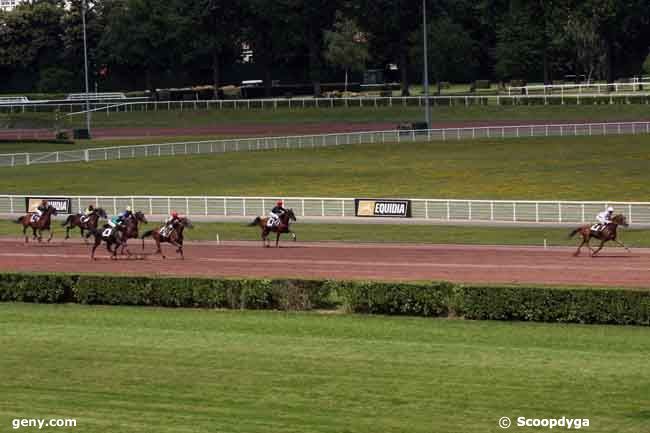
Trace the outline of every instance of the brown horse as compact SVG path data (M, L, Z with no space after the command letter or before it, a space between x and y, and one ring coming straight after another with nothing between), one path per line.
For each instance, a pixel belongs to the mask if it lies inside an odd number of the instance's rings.
M147 237L153 237L157 247L155 254L160 254L164 260L167 258L162 251L161 243L169 243L177 248L176 253L180 254L182 260L184 259L183 244L184 237L183 232L185 227L192 228L193 226L191 222L188 218L179 218L178 221L173 224L169 233L161 234L161 230L165 227L164 226L157 229L147 231L142 236L142 248L144 251L144 239Z
M574 230L569 235L570 239L578 233L580 233L582 237L582 242L574 254L574 256L579 256L581 249L585 244L589 247L592 257L596 255L603 247L606 242L612 241L630 251L624 244L617 240L617 226L629 227L624 215L620 214L613 217L610 223L600 230L593 230L593 226L589 225L582 226ZM591 238L600 240L601 242L598 248L594 250L590 246L589 242Z
M84 232L90 228L97 229L99 218L107 218L106 212L101 208L95 208L91 214L86 217L85 215L79 214L70 215L62 225L66 228L66 234L65 238L66 240L70 238L69 231L77 227L80 229L81 235L85 242L87 242L87 237Z
M111 255L111 260L116 260L118 248L125 243L125 239L123 231L123 227L112 228L105 224L102 229L88 228L88 232L87 236L94 236L95 240L91 252L91 260L95 260L95 252L98 246L103 242L105 242L107 249Z
M34 222L32 221L33 213L27 214L17 219L15 222L23 225L23 234L25 237L25 243L28 243L28 237L26 233L27 228L31 227L33 231L33 240L39 239L37 240L42 243L42 231L48 231L50 234L47 241L50 242L53 236L53 232L50 227L51 223L51 218L53 215L57 215L57 211L53 206L49 205L44 213Z
M297 238L295 233L290 230L290 223L297 220L292 209L288 209L285 213L280 216L280 223L272 227L267 227L268 217L256 217L254 221L247 225L252 226L259 226L262 230L261 236L264 247L270 247L270 241L267 236L272 232L276 232L276 248L279 247L279 238L282 233L291 233L294 242Z
M148 222L143 212L139 211L132 214L122 225L123 241L121 249L121 254L124 254L125 248L129 256L130 254L127 247L128 238L129 239L139 238L139 223L147 224Z

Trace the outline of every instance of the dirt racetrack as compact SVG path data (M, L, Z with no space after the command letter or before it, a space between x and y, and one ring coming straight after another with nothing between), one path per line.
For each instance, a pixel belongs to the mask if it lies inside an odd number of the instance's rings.
M636 249L630 253L617 249L605 249L600 257L592 258L585 254L576 258L571 256L573 249L557 248L482 246L314 243L285 242L280 249L264 249L259 242L229 242L218 245L213 242L194 242L185 244L185 261L177 258L171 246L164 247L168 257L165 261L159 256L153 256L154 244L148 240L143 254L140 241L131 242L130 252L141 255L137 258L121 257L118 261L110 260L105 248L98 249L97 260L93 262L89 258L90 248L77 240L64 242L55 239L51 244L30 243L26 245L21 241L4 239L0 243L0 269L8 271L117 273L147 275L163 275L225 277L284 277L394 280L443 280L472 283L529 283L567 285L620 286L650 288L650 250Z

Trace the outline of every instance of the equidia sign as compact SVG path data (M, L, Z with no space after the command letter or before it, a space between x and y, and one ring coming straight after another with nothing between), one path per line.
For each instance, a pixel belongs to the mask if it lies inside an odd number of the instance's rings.
M411 217L411 204L410 200L384 199L355 199L355 215L358 217L390 217L407 218Z

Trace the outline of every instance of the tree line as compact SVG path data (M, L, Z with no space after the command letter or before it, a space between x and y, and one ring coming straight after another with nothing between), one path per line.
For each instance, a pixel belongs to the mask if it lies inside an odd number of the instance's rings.
M219 86L247 79L262 79L269 90L274 81L311 83L315 94L320 94L321 82L342 82L349 72L359 74L365 67L382 69L394 64L403 94L408 94L409 85L422 80L422 1L411 0L87 0L86 13L90 79L101 91L143 89L204 83ZM427 0L430 81L468 82L479 79L543 81L549 83L569 75L609 81L640 74L645 66L650 69L650 3L646 0ZM82 90L83 84L82 0L30 0L7 12L0 12L0 91L40 91L44 92ZM245 61L242 54L249 53L253 60Z

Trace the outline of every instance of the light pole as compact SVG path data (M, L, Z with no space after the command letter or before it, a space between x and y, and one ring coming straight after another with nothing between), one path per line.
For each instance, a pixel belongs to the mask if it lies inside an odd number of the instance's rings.
M424 77L423 82L425 98L425 121L427 125L427 128L431 128L431 111L429 97L429 88L428 65L428 45L427 40L428 36L427 25L426 0L422 0L423 28L423 38L424 60Z
M86 129L90 135L90 117L89 94L88 65L87 52L86 20L85 18L87 6L86 1L87 0L83 0L82 3L82 12L81 10L83 33L84 59L85 79L86 106Z

